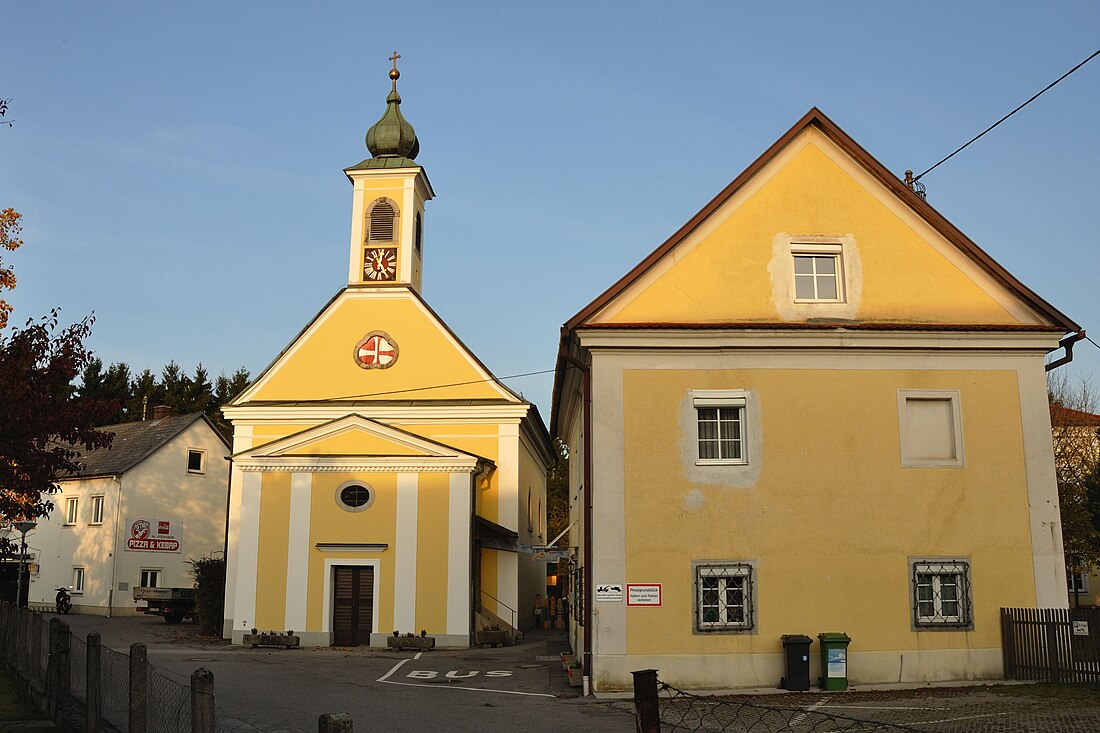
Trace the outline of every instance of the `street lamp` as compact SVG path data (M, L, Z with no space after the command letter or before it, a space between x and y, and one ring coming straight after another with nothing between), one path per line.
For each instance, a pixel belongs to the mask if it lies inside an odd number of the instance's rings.
M21 535L21 542L20 557L17 581L17 587L16 604L17 608L22 607L21 599L22 583L26 557L26 534L36 528L36 522L32 520L21 520L13 523L15 528Z

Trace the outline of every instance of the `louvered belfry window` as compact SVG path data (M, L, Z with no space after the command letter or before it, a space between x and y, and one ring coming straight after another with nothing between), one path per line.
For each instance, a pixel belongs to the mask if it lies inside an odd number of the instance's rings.
M389 242L394 241L394 229L396 214L396 209L389 201L380 200L371 208L369 216L369 227L368 242Z

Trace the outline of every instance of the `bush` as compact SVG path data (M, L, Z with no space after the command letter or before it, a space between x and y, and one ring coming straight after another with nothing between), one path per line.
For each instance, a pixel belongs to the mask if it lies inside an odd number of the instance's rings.
M225 581L225 560L221 557L201 557L203 558L189 560L191 567L191 573L195 580L196 588L196 607L201 632L205 635L221 637L223 620Z

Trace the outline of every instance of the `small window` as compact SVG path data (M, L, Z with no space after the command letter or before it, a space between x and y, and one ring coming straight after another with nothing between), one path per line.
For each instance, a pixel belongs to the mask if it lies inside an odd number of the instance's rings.
M98 525L103 523L104 505L104 496L100 495L98 496L92 496L91 499L92 511L91 524Z
M78 518L78 498L68 498L66 501L66 514L65 525L76 525Z
M930 560L911 560L911 576L914 626L918 629L948 628L953 629L970 627L971 621L969 561L962 559Z
M81 567L74 567L72 577L72 592L75 594L83 593L85 581L85 568Z
M706 563L695 566L696 602L696 630L705 632L736 631L745 631L754 629L753 588L753 566L749 563Z
M693 402L696 412L697 434L697 464L743 464L748 462L745 437L746 396L744 390L704 391L697 390L693 393Z
M901 446L901 462L903 467L960 467L964 465L961 411L958 391L912 390L899 390L899 423Z
M414 221L414 242L415 252L418 256L422 256L422 214L418 211L415 216Z
M375 497L375 492L371 486L362 482L352 481L340 485L336 492L336 499L339 506L347 511L354 512L364 511L372 505Z
M1085 594L1089 593L1089 575L1082 573L1077 574L1067 573L1067 586L1069 593Z
M187 472L191 474L204 474L205 470L205 451L196 449L189 449L188 453Z
M161 587L160 583L161 569L142 568L140 572L140 587Z
M397 212L396 208L389 200L381 199L374 203L369 212L368 231L368 242L392 242L395 238L395 220Z

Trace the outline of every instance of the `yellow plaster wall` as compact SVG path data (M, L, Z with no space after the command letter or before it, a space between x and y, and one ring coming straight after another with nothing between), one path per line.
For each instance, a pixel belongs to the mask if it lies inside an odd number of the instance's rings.
M299 401L365 398L390 399L502 399L502 391L488 383L460 349L448 339L445 331L423 309L410 292L395 292L392 297L361 297L356 290L345 290L320 318L309 335L294 346L265 377L261 388L250 396L251 400ZM363 369L355 364L354 353L358 340L375 330L387 331L397 344L400 352L396 363L388 369Z
M255 627L261 629L284 630L285 620L290 514L290 475L286 473L262 473L259 533Z
M853 237L862 263L862 296L857 320L944 323L1017 323L1016 319L877 199L817 146L832 145L818 136L690 252L673 251L677 263L609 320L613 322L688 322L771 321L782 320L774 305L769 267L777 234L784 233L797 236ZM780 266L792 267L786 257Z
M1032 605L1035 596L1030 537L1023 459L1021 421L1015 372L1002 371L798 370L691 371L634 370L624 372L625 504L627 583L664 583L662 608L626 608L629 654L775 652L781 634L860 630L851 647L862 651L1000 646L998 607ZM689 389L744 388L759 399L761 424L747 427L762 434L759 478L747 487L692 482L685 475L681 436L681 409ZM965 468L900 468L897 389L956 389L961 394ZM970 555L975 624L972 632L911 632L908 557L958 556ZM694 634L692 561L757 561L757 634Z
M425 455L424 451L414 448L368 433L364 430L352 430L341 434L328 437L306 445L298 449L287 451L284 455L327 455L331 456L348 455L398 455L402 456Z
M379 560L378 576L378 594L374 601L378 609L379 632L393 629L394 561L396 514L396 474L378 473L363 474L345 473L318 473L313 476L310 523L309 594L307 617L310 630L321 629L324 594L324 564L325 554L315 549L316 543L334 542L339 543L385 543L389 548L379 553L342 553L327 556L333 559L349 559L370 558ZM375 501L367 511L349 512L340 508L335 499L336 487L349 480L356 480L371 485L376 491Z
M447 632L448 567L449 517L449 474L439 473L419 474L418 509L418 533L416 573L416 631L423 629L433 632Z

